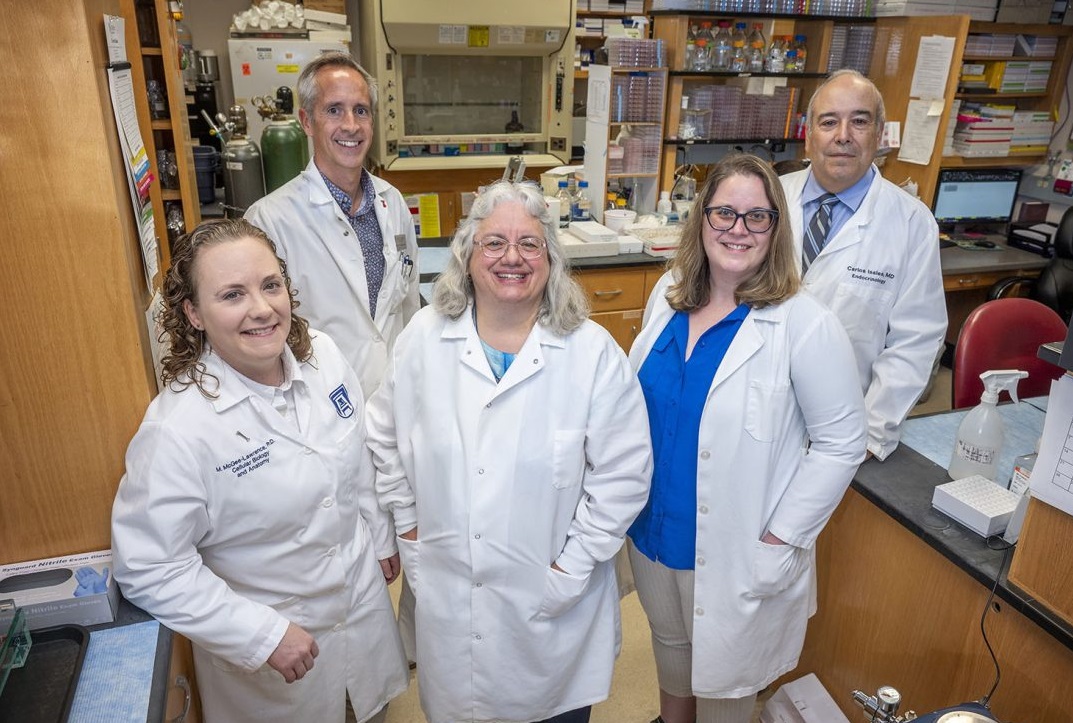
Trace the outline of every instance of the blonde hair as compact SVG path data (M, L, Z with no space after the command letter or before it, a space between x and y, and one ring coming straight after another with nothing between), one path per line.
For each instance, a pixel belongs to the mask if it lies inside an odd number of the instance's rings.
M194 327L182 307L187 300L195 304L197 293L195 263L202 249L250 237L261 242L276 256L291 302L292 313L299 305L283 260L278 257L275 244L262 230L243 219L225 219L204 222L193 231L179 237L172 249L172 264L165 277L160 312L163 331L159 340L169 346L162 359L161 382L179 391L194 385L207 397L217 396L204 385L207 378L216 380L215 376L208 373L202 359L206 344L205 332ZM298 362L306 361L312 356L312 345L307 321L293 312L287 342Z
M540 188L532 182L513 183L508 181L497 181L483 190L473 202L469 215L460 225L451 243L451 254L446 268L438 277L433 292L432 303L437 312L456 320L468 307L473 298L474 290L468 270L474 250L474 240L479 224L491 215L498 204L509 202L520 203L531 217L541 224L548 254L549 274L538 316L538 323L561 337L577 329L588 317L588 305L583 290L570 273L567 259L557 237L558 220L552 218Z
M698 206L685 223L678 251L670 265L675 281L668 289L666 296L669 305L676 310L687 312L703 307L710 301L711 281L709 265L703 242L703 225L707 223L705 209L722 182L733 176L755 177L761 181L769 201L778 214L771 229L768 253L755 273L738 285L735 291L736 301L757 308L778 304L794 295L800 289L800 276L797 266L785 195L774 171L768 162L750 154L739 153L726 157L710 171L697 196Z

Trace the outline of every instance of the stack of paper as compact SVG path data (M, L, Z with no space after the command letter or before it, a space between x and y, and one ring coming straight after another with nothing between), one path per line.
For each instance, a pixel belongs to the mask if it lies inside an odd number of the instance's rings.
M1001 106L989 104L963 103L957 115L957 121L953 137L953 148L956 154L968 157L988 157L1009 155L1014 128L1013 122L1014 106Z
M312 9L306 9L304 13L305 19L305 25L309 33L309 40L334 42L339 41L348 43L352 43L352 33L345 14Z
M1053 119L1050 113L1043 111L1016 111L1013 116L1014 130L1011 142L1011 153L1043 154L1047 152L1054 127Z

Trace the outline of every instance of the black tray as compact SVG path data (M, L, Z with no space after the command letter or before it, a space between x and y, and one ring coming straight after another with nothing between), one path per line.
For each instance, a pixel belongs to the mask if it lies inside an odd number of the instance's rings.
M24 666L11 671L7 684L0 698L0 723L62 723L67 721L90 638L90 633L85 627L77 625L63 625L31 631L32 646Z

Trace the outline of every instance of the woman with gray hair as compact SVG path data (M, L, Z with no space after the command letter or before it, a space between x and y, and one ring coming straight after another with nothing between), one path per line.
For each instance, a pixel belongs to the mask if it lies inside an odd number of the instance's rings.
M397 340L385 379L368 407L369 441L378 470L376 486L380 506L393 514L404 567L416 595L417 669L422 706L430 723L485 720L587 722L590 705L607 698L619 633L618 597L613 559L647 496L652 456L643 396L624 354L604 330L588 319L583 293L571 277L545 200L535 184L500 182L481 192L452 242L449 266L436 283L432 306L420 310Z

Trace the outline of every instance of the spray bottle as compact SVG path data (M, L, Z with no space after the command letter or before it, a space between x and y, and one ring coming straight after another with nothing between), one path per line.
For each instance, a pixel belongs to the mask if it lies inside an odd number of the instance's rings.
M1019 380L1028 376L1027 372L1016 370L990 370L979 375L985 386L980 403L968 413L959 426L955 443L948 470L950 477L955 480L974 475L980 475L993 481L996 477L996 468L1004 438L1004 424L996 406L1001 390L1008 390L1014 402L1018 402L1016 387Z

